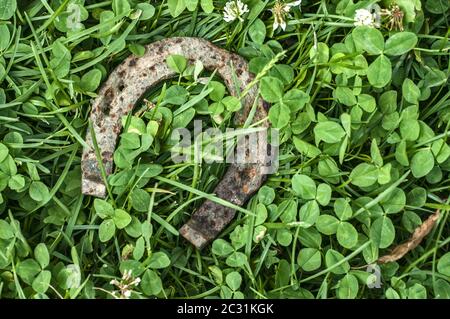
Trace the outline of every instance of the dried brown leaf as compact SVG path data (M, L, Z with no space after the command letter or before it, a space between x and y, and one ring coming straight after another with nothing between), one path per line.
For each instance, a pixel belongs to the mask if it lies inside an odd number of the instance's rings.
M434 226L439 218L440 214L439 210L433 214L418 227L415 230L413 234L409 240L404 243L397 246L388 254L381 257L377 260L377 264L382 264L386 263L393 262L400 259L404 256L410 251L417 247L421 242L425 236L427 236Z

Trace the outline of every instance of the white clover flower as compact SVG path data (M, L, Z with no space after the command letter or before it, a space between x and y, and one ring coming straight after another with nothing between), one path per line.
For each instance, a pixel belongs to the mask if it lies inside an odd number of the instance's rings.
M141 280L138 276L137 278L129 283L129 286L134 285L134 286L138 286L141 281Z
M380 16L388 16L387 27L390 29L388 30L397 29L403 32L404 28L403 23L404 13L398 5L393 5L388 9L384 9L380 10Z
M285 4L285 6L288 10L288 11L293 7L299 6L297 7L301 8L301 6L302 0L297 0L299 1L293 1L295 2Z
M138 286L141 281L140 277L133 278L131 270L125 270L120 281L114 279L110 281L110 284L115 286L119 289L120 293L119 298L124 299L129 299L131 295L132 291L132 287L130 286ZM111 293L115 296L116 296L116 292L115 291Z
M121 284L115 279L114 279L109 282L111 283L109 284L118 286Z
M302 0L298 0L290 3L283 3L279 1L276 1L273 8L271 10L273 14L274 18L273 29L274 31L280 27L284 31L286 28L286 17L288 14L291 8L298 6L300 7Z
M227 22L231 22L237 19L238 19L242 22L243 20L242 15L248 12L249 12L248 6L245 4L240 0L232 0L227 2L224 8L224 15L223 19Z
M365 26L378 28L380 25L380 17L378 12L377 11L373 12L371 10L365 9L359 9L355 11L354 21L354 25L357 26Z
M132 276L132 271L130 268L129 270L125 270L123 274L122 279L123 280L125 281L130 279Z
M354 24L356 26L370 26L373 24L374 20L372 14L369 10L365 9L359 9L355 11Z
M123 293L123 297L124 295L125 299L129 299L131 295L131 291L130 290L125 290Z

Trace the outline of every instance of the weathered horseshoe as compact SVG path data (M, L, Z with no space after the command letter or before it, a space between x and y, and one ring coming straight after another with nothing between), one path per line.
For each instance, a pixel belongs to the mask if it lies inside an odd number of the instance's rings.
M223 79L231 95L238 95L231 75L236 74L241 93L253 79L248 69L248 64L242 57L217 47L205 40L196 38L177 37L163 40L147 45L145 55L141 57L130 56L113 71L101 88L98 95L93 102L90 117L105 170L107 175L111 174L113 169L113 156L118 136L122 128L120 119L133 109L138 100L152 87L161 81L177 76L166 64L166 58L170 55L177 54L182 55L192 62L200 59L206 70L215 70ZM232 219L235 213L233 209L206 200L190 219L180 230L180 234L198 248L202 248L207 243L216 237L219 233ZM218 197L240 206L244 204L254 192L258 190L266 178L260 164L232 164L216 187L214 192ZM106 191L93 146L92 137L88 129L86 141L90 148L84 148L81 165L82 171L82 194L105 197ZM243 107L235 116L236 125L243 125L259 92L255 84L249 91L242 101ZM262 99L258 99L254 120L258 121L267 118L267 110ZM261 126L269 127L265 120ZM267 163L266 159L262 158L260 163Z

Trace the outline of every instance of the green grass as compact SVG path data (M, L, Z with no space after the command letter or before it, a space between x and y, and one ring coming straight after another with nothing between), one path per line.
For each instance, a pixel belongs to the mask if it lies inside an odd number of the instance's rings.
M223 18L224 1L180 1L0 0L0 298L254 298L450 298L449 207L450 170L449 15L447 0L348 1L303 1L300 7L291 8L286 30L272 30L274 1L250 0L242 21L226 23ZM105 201L81 195L81 155L89 125L90 102L109 73L130 54L142 55L145 44L176 36L198 36L245 57L256 76L252 85L259 85L261 98L272 104L268 119L280 132L280 167L244 207L236 207L211 193L227 167L223 164L173 163L169 153L174 144L169 138L175 126L194 130L194 119L202 119L204 126L226 130L233 125L234 107L226 104L228 93L215 73L202 72L198 82L191 67L147 93L146 99L156 105L151 109L144 99L123 122L125 126L116 150L114 175L108 177L108 196ZM199 252L179 235L177 231L206 198L237 210L236 217L214 242ZM402 31L389 28L385 16L379 29L354 26L355 11L376 2L386 10L394 1L405 14ZM367 267L411 236L415 228L438 209L441 218L419 246L399 260L368 271ZM118 288L137 279L128 296ZM380 288L369 288L379 273ZM249 120L244 127L254 129Z

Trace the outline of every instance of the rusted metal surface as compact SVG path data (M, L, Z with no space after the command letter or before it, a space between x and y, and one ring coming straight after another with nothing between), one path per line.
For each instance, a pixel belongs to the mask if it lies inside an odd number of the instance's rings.
M182 55L192 62L200 60L207 70L215 70L222 78L231 95L237 95L232 76L233 72L236 74L241 93L253 79L248 69L248 64L242 57L217 47L205 40L197 38L185 38L179 37L166 39L148 45L144 56L140 57L130 56L113 71L100 90L98 96L93 102L90 116L105 170L107 175L111 174L113 169L113 156L118 136L122 128L120 119L131 111L136 103L151 87L164 80L171 78L176 75L166 64L166 58L170 55L177 54ZM231 209L207 200L202 205L192 216L190 220L180 229L180 234L198 248L202 247L217 236L220 232L234 217L235 211ZM263 183L266 175L262 171L261 164L232 164L221 181L217 185L214 192L217 196L238 205L243 205L249 198ZM105 197L106 191L93 146L92 136L88 130L86 141L91 148L84 149L81 166L82 170L82 194L100 197ZM258 94L257 86L253 86L242 101L244 107L235 115L235 123L240 126L244 123ZM253 121L257 121L267 117L267 107L259 98ZM268 122L264 121L261 126L268 127ZM266 158L261 158L260 163L266 163Z

